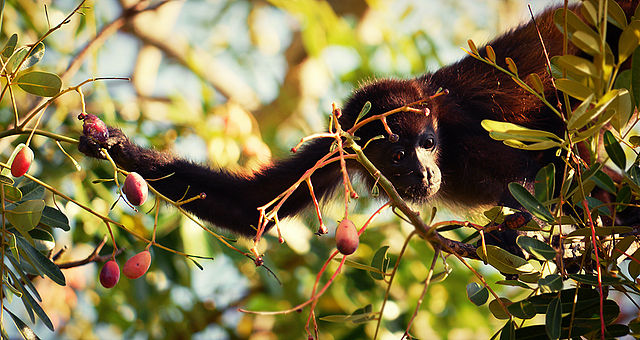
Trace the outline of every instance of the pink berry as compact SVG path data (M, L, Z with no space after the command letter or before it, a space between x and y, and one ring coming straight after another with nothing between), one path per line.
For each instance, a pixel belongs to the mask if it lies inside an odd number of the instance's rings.
M34 158L34 153L29 147L25 146L18 152L13 161L11 165L11 172L12 176L16 177L20 177L24 175L28 170Z
M127 175L122 190L125 195L127 199L131 204L135 206L139 206L143 204L146 200L148 196L148 187L146 182L137 172L132 172Z
M102 268L100 274L100 283L106 288L111 288L115 286L118 282L120 277L120 270L118 265L116 261L112 260L106 262Z
M339 224L336 230L335 237L336 242L336 246L339 252L344 255L349 255L355 252L359 244L359 236L356 228L353 222L347 219L343 219Z
M150 251L146 250L139 253L128 259L123 268L124 275L130 279L136 279L140 277L146 273L150 266L151 260Z
M105 123L96 116L92 114L81 114L78 118L84 121L83 124L83 134L101 143L103 143L107 141L109 137L108 129Z

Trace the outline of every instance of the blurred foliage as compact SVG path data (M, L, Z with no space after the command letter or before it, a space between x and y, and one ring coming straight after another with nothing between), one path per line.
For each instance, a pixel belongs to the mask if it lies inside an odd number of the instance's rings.
M171 151L193 160L236 170L254 169L274 157L282 156L306 134L323 130L333 101L341 102L359 84L383 76L405 77L420 74L463 56L460 48L468 38L484 41L523 16L523 2L495 0L481 3L428 1L189 1L108 1L88 1L72 19L45 39L46 52L35 68L60 75L63 90L94 77L130 77L131 81L108 80L92 82L82 87L87 112L100 116L108 125L119 126L139 144ZM237 307L253 310L281 310L308 300L316 275L333 247L331 239L311 237L317 225L312 213L284 223L282 246L273 235L265 239L266 263L277 274L282 286L267 272L210 237L174 209L160 209L157 243L186 253L214 257L213 261L199 260L203 271L181 256L153 247L150 273L138 280L122 279L114 289L103 289L98 283L99 265L94 263L64 270L65 287L37 277L33 282L55 331L48 330L40 320L32 324L18 297L7 303L7 308L43 338L85 339L100 338L293 339L303 337L306 312L277 316L241 314ZM36 156L29 173L84 205L127 226L133 232L150 237L153 224L152 199L137 213L122 203L109 210L117 195L113 182L92 183L97 179L113 176L109 164L82 158L72 141L61 144L83 167L79 171L49 136L36 134L29 143ZM504 323L492 317L487 306L478 308L467 299L466 287L475 277L457 261L448 261L453 270L445 282L432 284L414 323L412 334L419 338L487 338ZM413 239L400 265L385 310L382 338L400 338L420 296L433 251L423 240ZM73 10L78 2L44 2L28 0L9 0L5 2L0 37L1 47L17 32L17 46L30 46ZM62 263L87 257L108 231L102 220L48 190L43 198L49 208L60 209L67 217L70 230L48 229L55 240L54 254L64 247L68 248L56 262ZM378 311L387 285L359 269L347 266L318 304L317 317L350 314L369 303ZM412 227L386 213L363 236L353 259L368 264L377 249L388 244L392 265ZM73 91L61 96L44 111L39 129L75 139L81 132L81 125L76 118L82 107L81 97ZM14 110L21 118L42 102L40 97L16 89L0 102L0 131L8 130L14 124ZM319 321L321 339L362 339L372 337L376 323L336 323ZM146 246L129 233L113 229L119 246L126 249L117 259L120 263ZM27 135L11 135L0 139L1 159L7 161L17 145L27 140ZM350 217L361 226L376 206L369 198L362 198ZM516 302L525 297L527 292L508 288L501 294ZM491 285L502 277L486 267L480 268ZM17 330L7 326L13 318L5 312L3 327L12 338ZM341 218L339 210L326 207L328 220ZM25 179L14 184L18 189L31 184ZM101 254L109 254L112 250L107 243ZM435 272L444 270L440 261Z

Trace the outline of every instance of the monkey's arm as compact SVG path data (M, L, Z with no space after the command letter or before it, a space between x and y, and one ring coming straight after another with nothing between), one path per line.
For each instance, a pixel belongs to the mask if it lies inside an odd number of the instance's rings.
M255 235L259 217L257 208L269 202L287 189L330 150L331 139L316 140L300 150L292 157L264 167L255 173L245 175L222 170L217 170L134 144L118 129L110 128L108 141L102 145L120 168L137 172L162 194L172 200L186 199L205 192L206 198L187 203L183 207L200 218L228 230L248 236ZM311 178L315 194L318 199L331 192L341 178L338 167L333 163L317 170ZM311 201L307 186L303 184L291 196L279 211L278 216L282 218L293 215L307 206ZM103 158L100 154L100 146L86 136L80 136L79 150L90 157Z

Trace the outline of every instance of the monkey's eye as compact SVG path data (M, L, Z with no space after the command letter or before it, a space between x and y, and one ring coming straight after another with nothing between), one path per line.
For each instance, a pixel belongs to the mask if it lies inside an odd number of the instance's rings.
M392 159L393 163L398 163L404 159L406 155L405 151L403 150L398 150L392 154Z
M432 149L435 145L435 139L433 138L427 138L424 143L423 146L425 149Z

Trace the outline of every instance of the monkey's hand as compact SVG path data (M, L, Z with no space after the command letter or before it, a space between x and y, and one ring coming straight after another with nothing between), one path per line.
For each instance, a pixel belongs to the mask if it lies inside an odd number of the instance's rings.
M106 159L106 156L103 152L103 150L110 151L121 148L122 146L130 143L128 139L120 129L109 127L108 130L108 138L103 141L99 141L94 138L85 135L81 135L79 139L78 150L87 156L100 159Z

